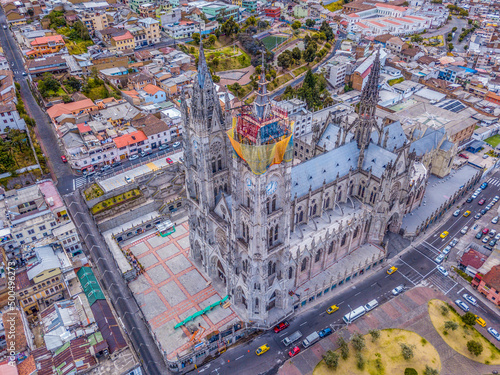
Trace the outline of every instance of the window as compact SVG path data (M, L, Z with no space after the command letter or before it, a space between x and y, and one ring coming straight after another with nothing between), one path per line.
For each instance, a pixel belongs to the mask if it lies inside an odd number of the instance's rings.
M50 223L51 227L55 227L56 226L56 222L52 222Z
M318 250L315 257L315 263L316 263L320 260L321 256L321 252L323 251L319 250Z
M308 257L304 258L301 264L301 272L303 272L307 267L308 262L308 258L306 258Z
M268 236L269 246L272 246L273 242L274 234L274 229L272 226L268 231Z
M24 234L20 233L16 235L16 238L21 238L24 236L22 235Z
M346 242L347 236L347 234L344 234L342 238L341 245L342 246L344 246Z
M330 244L328 251L328 254L331 254L333 252L334 244L333 240Z
M46 227L47 226L43 225L39 227L39 230L42 231L46 229Z
M275 242L278 241L278 230L279 228L277 224L275 227L274 240Z
M28 229L28 234L34 234L35 233L34 229L30 229L29 231Z

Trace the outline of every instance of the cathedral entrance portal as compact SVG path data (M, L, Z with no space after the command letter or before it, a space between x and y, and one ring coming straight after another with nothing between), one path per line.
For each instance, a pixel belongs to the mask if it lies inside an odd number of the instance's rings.
M389 231L394 233L398 233L399 229L399 215L398 213L394 213L389 220L387 224L387 231Z

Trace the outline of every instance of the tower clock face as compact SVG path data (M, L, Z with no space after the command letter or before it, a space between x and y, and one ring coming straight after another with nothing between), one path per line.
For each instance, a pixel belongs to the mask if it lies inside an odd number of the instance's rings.
M277 181L272 181L268 183L266 187L266 191L267 195L271 195L274 194L278 186L278 185Z

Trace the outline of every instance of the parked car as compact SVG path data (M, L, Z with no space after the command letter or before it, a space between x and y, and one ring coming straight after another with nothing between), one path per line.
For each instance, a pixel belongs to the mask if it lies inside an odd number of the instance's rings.
M500 336L499 332L491 327L488 327L487 331L497 340L500 341Z
M104 172L111 169L111 165L107 164L105 165L103 165L101 169L101 172Z
M131 161L135 160L139 158L139 155L137 154L135 154L128 157L129 161Z
M456 246L459 241L457 240L459 239L454 238L449 244L450 247L452 247Z
M439 264L440 263L444 260L445 254L440 254L435 258L435 262Z
M456 210L453 214L454 217L458 217L460 214L460 210L458 210L460 209ZM464 215L465 217L465 212Z
M125 176L124 178L127 183L131 183L132 182L132 178L128 176Z
M111 164L111 167L114 168L118 167L122 164L119 162L115 162Z
M484 209L480 211L480 214L484 216L487 212L488 211Z
M481 214L479 213L475 215L474 218L476 220L480 219L481 218Z
M483 190L487 188L488 184L488 182L485 182L481 184L480 188Z
M476 319L476 323L482 327L485 327L486 325L486 324L485 320L477 315L475 315Z
M273 328L275 333L279 333L280 332L288 327L289 327L289 322L285 320L286 321L281 322Z
M166 162L169 164L173 164L173 162L171 158L166 158Z
M471 201L475 198L472 197L468 197L470 198L467 198L466 202L468 203L473 202Z
M397 288L392 289L392 294L396 296L397 295L404 291L404 285L400 285L396 287Z
M490 241L490 237L489 236L485 236L482 240L483 243L488 243Z
M482 158L485 159L486 159L490 156L485 154L484 154Z
M301 351L299 347L297 346L293 347L288 353L290 357L294 357L296 355Z
M318 332L319 336L322 338L323 338L333 333L333 330L330 328L328 327Z
M482 231L482 233L486 235L487 234L488 234L490 230L488 229L490 228L484 228Z
M492 229L491 229L489 233L489 236L492 237L496 236L497 232L496 230Z
M445 276L448 276L448 272L445 268L441 266L437 266L438 271Z
M492 218L491 223L496 224L497 224L499 220L499 216L496 216Z
M158 149L161 150L165 150L169 148L169 145L167 144L164 144L160 145Z
M493 239L487 244L492 247L496 245L497 241L498 240Z
M173 148L177 148L181 146L181 142L174 142L173 144Z
M61 155L61 159L63 163L67 163L67 159L65 155Z
M477 239L481 239L483 235L482 232L478 232L475 237Z
M462 153L461 153L457 156L467 159L468 159L470 158L466 155Z
M469 229L468 226L464 226L461 231L461 235L462 233L463 235L467 233L468 229Z
M442 253L446 255L450 252L452 247L451 246L447 246L443 249Z
M499 239L500 241L500 233L497 233L494 238L498 241Z
M500 199L500 195L499 197L498 195L494 197L493 200L494 202L498 202Z
M485 200L483 197L482 199L478 201L478 205L484 205L485 201Z
M455 301L455 304L460 307L463 311L468 312L470 310L468 305L464 302L458 299L458 300Z

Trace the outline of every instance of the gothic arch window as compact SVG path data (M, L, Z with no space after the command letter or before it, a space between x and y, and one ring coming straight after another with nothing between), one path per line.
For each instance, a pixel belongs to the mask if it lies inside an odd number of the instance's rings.
M217 195L217 191L218 193L217 188L218 187L214 187L214 199L216 199Z
M322 249L318 250L315 256L315 263L319 262L319 261L321 257L322 250L320 250Z
M352 196L354 185L351 185L350 190L349 196L350 194Z
M279 229L278 223L275 227L274 240L275 242L278 241L278 237Z
M225 183L224 186L224 192L226 192L226 194L228 190L227 189L228 185L227 187L227 183Z
M315 215L317 210L317 204L314 204L312 211L312 215Z
M347 234L345 233L342 238L341 245L341 247L345 245L347 237Z
M259 300L257 297L255 300L255 307L258 308L259 306Z
M245 238L246 238L246 227L245 223L242 223L242 237Z
M334 243L333 240L330 244L328 251L328 254L331 254L333 251L334 247Z
M361 194L361 191L362 187L360 184L358 187L358 196L362 195Z
M361 197L364 198L365 194L365 187L362 188Z
M219 171L222 170L222 156L220 155L218 155L217 162L217 166Z
M215 173L216 173L216 162L214 157L213 156L211 160L212 168L212 172Z
M353 237L354 238L356 238L358 235L359 230L359 226L357 227L356 228L354 232Z
M273 262L271 261L269 261L268 266L268 276L271 276L273 273Z
M299 215L299 222L302 222L303 220L303 211L301 211Z
M342 191L339 191L337 201L341 201L342 197Z
M301 272L305 271L307 267L308 262L308 258L306 257L305 257L302 262L301 265Z
M268 238L269 246L272 246L273 242L274 234L274 227L271 227L268 231Z
M271 208L273 213L276 209L276 202L277 198L276 195L272 197L272 206Z
M373 201L374 192L372 191L370 197L370 199L369 200L371 204Z
M330 204L330 198L328 197L325 204L325 208L329 208Z
M242 267L244 272L248 272L248 261L249 260L245 259L242 264Z
M289 267L288 274L288 279L292 279L293 273L293 268L291 267Z

